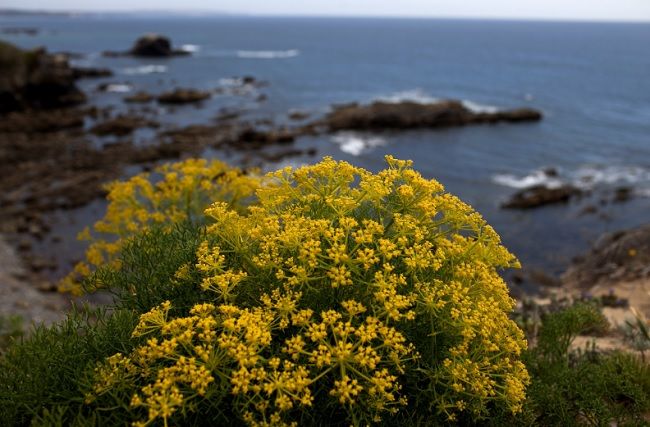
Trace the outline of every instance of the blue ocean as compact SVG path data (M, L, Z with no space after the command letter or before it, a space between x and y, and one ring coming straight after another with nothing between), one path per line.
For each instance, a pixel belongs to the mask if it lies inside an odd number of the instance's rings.
M412 160L425 177L434 178L478 210L501 235L504 242L526 265L559 275L576 255L584 252L602 233L650 222L650 24L404 19L302 18L215 16L80 15L1 18L0 25L39 27L38 35L6 35L2 37L22 47L46 46L49 51L80 52L79 65L111 68L115 72L108 92L96 93L97 81L85 80L81 85L91 95L91 103L127 108L121 100L125 93L145 90L154 93L176 87L211 89L231 86L234 77L249 75L269 84L246 96L222 95L205 102L202 108L188 107L158 110L161 122L179 125L208 123L225 110L243 111L243 119L269 119L283 124L291 111L302 111L315 118L327 112L334 103L411 100L426 102L449 98L462 100L471 109L487 111L525 106L543 111L544 118L540 123L485 125L450 129L368 133L345 132L321 137L300 137L295 146L317 149L316 156L301 156L283 160L281 166L311 163L326 155L375 171L382 168L384 154ZM553 185L555 180L582 187L587 195L566 205L557 205L528 210L504 210L499 205L517 190L535 184ZM167 59L106 58L101 51L128 49L136 38L149 31L169 36L176 46L192 51L192 55ZM612 195L621 187L631 190L630 200L613 202ZM237 164L238 157L214 151L206 153ZM552 167L557 173L550 176L541 172ZM268 170L280 166L267 163Z

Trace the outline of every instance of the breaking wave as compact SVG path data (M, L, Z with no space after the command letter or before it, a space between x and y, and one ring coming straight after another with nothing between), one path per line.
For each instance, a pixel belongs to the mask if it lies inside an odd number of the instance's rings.
M292 49L288 50L277 51L271 50L261 50L257 51L247 50L238 50L235 55L240 58L251 59L284 59L296 57L300 54L300 51L296 49Z
M332 137L332 141L337 144L342 152L355 156L358 156L373 149L373 148L386 145L387 141L381 137L373 136L365 136L354 133L346 132L342 132Z
M144 65L142 66L132 67L126 68L122 71L126 74L133 75L163 73L167 72L167 67L163 65Z

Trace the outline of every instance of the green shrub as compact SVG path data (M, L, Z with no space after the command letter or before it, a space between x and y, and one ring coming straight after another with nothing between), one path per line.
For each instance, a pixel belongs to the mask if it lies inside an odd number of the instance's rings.
M241 422L251 425L314 424L422 423L467 422L521 410L529 377L519 357L526 345L522 333L508 317L514 303L496 269L516 265L514 257L501 246L498 236L471 208L445 192L437 182L424 179L405 162L388 157L388 168L377 175L328 158L318 165L270 174L257 191L258 203L239 213L221 201L206 210L211 223L205 227L151 230L121 247L119 268L103 268L92 277L91 287L114 287L127 307L143 313L132 334L133 349L115 353L96 366L93 385L85 390L86 409L95 414L123 412L124 419L143 423L188 424L202 418L214 423Z
M647 425L650 408L650 366L634 355L617 352L606 354L591 348L570 350L571 343L576 336L584 333L605 330L607 323L603 316L593 304L579 303L560 312L547 315L543 318L537 346L525 354L526 365L532 377L532 383L528 390L529 396L526 410L528 418L534 420L534 424L563 426L578 425Z
M20 338L23 334L23 319L19 316L10 316L0 315L0 354L16 340Z

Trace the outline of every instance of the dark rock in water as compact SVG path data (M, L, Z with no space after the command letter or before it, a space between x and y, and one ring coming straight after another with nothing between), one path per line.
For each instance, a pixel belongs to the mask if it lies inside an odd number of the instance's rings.
M126 51L105 51L101 54L106 57L116 57L129 56L144 57L161 58L175 56L181 56L190 55L191 52L184 50L172 48L172 44L169 38L162 35L151 33L153 34L147 34L137 39L130 50Z
M171 41L166 37L155 34L148 34L137 39L130 51L131 54L135 56L156 57L160 57L171 56L172 52Z
M85 101L86 97L76 86L74 72L65 57L60 55L50 55L43 49L37 49L30 51L23 51L8 43L0 42L0 114L18 110L57 108L77 105Z
M633 195L633 188L629 187L620 187L615 190L613 200L616 203L620 203L625 202L631 199Z
M296 111L291 111L288 115L289 120L300 121L307 119L310 116L309 113L303 111L295 110Z
M559 173L557 169L553 167L548 167L546 168L545 168L541 171L548 177L558 177L559 175Z
M148 93L143 91L140 91L132 95L123 98L125 102L130 103L146 103L151 102L154 98L154 96Z
M87 78L95 78L108 77L113 76L113 72L109 69L103 68L81 67L72 67L74 79Z
M324 122L330 131L351 130L372 130L426 128L440 128L482 123L538 121L543 117L540 112L530 109L520 109L490 113L486 112L474 112L464 106L462 102L453 100L447 100L435 103L428 104L406 101L397 103L377 102L368 105L350 104L338 107L325 117Z
M493 113L476 113L475 118L470 122L475 122L479 123L484 122L492 123L501 122L513 122L511 123L521 122L538 121L542 119L542 113L536 110L528 108L520 108L518 109L500 111Z
M173 50L170 39L164 36L156 34L148 34L138 38L129 52L132 56L147 57L167 57L175 55L189 55L189 52L181 50Z
M251 127L244 128L239 134L238 140L243 143L252 148L252 145L258 145L262 146L268 144L285 144L294 142L296 135L293 131L284 128L267 131L258 130Z
M241 78L242 84L249 85L251 85L256 83L256 81L255 77L251 76L245 76Z
M568 202L570 198L582 194L581 190L570 185L565 185L555 188L551 188L541 185L531 187L521 190L514 194L509 200L502 204L502 208L515 209L528 209L553 204L564 203Z
M650 276L650 225L644 225L637 228L606 234L599 238L588 253L574 260L573 264L562 277L564 284L578 288L589 288L601 282L628 280L634 280Z
M184 89L178 88L171 92L167 92L162 94L157 97L157 102L165 104L178 104L193 103L202 101L211 97L210 92L197 90L193 89Z
M89 131L99 136L108 135L126 136L135 130L142 127L158 127L159 123L137 116L130 116L122 115L96 125Z

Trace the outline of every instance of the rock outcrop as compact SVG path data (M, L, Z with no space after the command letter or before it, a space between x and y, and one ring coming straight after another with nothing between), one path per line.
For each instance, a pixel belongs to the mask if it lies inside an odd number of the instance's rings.
M190 52L180 49L174 49L172 45L171 41L168 37L158 34L151 33L142 36L136 40L130 50L126 51L107 51L103 52L104 56L112 57L125 56L130 56L156 58L162 58L183 55L190 55Z
M188 89L178 88L170 92L163 93L157 97L157 102L164 104L179 104L194 103L202 101L207 99L211 96L210 92L193 89Z
M509 200L500 205L504 208L511 209L529 209L547 205L555 204L566 203L573 197L583 194L581 190L571 185L566 184L558 187L549 187L542 185L538 185L521 190L512 195Z
M154 100L154 96L148 93L149 92L139 91L134 94L124 97L123 100L128 103L148 103Z
M543 115L538 111L526 108L493 112L475 112L464 106L462 102L454 100L446 100L435 103L426 104L409 101L405 101L397 103L378 101L368 105L348 104L336 108L324 118L324 124L330 131L351 130L377 130L451 127L485 123L540 121Z
M160 126L157 122L145 118L140 116L132 115L121 115L106 121L98 124L92 127L90 130L93 134L100 136L110 135L121 136L125 136L130 134L139 128L145 127L156 128Z
M574 260L572 265L563 276L563 282L571 287L586 289L602 282L610 283L628 280L636 280L650 277L650 225L645 225L637 228L605 234L599 238L588 253Z
M108 77L113 76L113 72L109 69L105 68L81 67L72 67L74 79L87 78L97 78Z
M75 73L64 56L48 54L45 49L37 49L29 51L24 51L8 43L0 42L0 114L29 109L44 109L74 106L83 103L86 99L85 94L75 85Z

